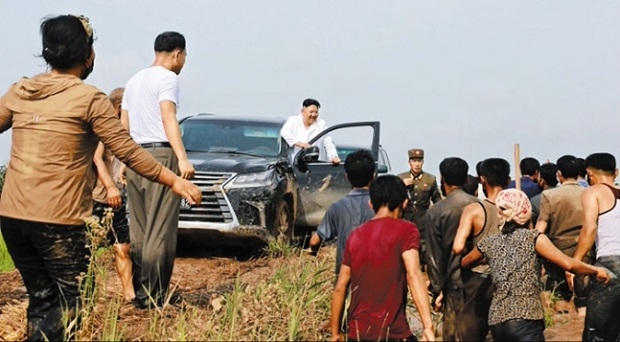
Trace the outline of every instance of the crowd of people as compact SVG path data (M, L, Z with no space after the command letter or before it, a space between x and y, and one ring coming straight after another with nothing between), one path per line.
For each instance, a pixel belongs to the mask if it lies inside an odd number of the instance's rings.
M554 290L560 299L556 304L556 312L568 312L572 300L579 315L585 316L583 340L617 340L620 336L620 284L616 275L620 270L620 217L619 213L620 190L614 182L618 174L614 156L608 153L593 153L583 160L569 154L542 165L534 158L524 158L520 164L524 189L515 189L516 183L510 181L510 164L502 158L488 158L476 164L476 176L470 176L468 162L458 157L445 158L439 165L440 182L438 187L435 177L422 171L424 150L409 150L410 171L394 176L382 176L373 180L374 170L366 170L366 183L352 183L353 189L349 196L333 204L311 244L316 249L323 240L338 236L337 255L338 276L332 299L331 322L332 340L344 340L343 333L351 340L416 340L405 321L406 290L411 292L423 324L423 339L435 339L429 303L435 311L443 313L442 341L485 340L490 332L494 341L543 341L545 324L541 293L543 289ZM376 214L371 220L364 211L338 210L356 203L364 190ZM345 162L347 175L357 180L363 170L355 162L364 152L359 151L349 155ZM344 302L347 290L351 298L344 324L343 320ZM421 280L421 268L427 269L428 282ZM479 198L476 189L479 182L485 195ZM535 217L532 203L539 203ZM406 215L417 211L424 211L422 215ZM340 213L336 220L332 210ZM390 298L384 295L392 290Z
M561 300L557 311L567 311L572 299L578 313L585 316L584 340L619 338L620 326L620 252L620 189L614 183L617 173L615 157L607 153L593 153L583 160L570 155L542 165L532 157L521 160L520 190L510 179L510 164L502 158L488 158L476 164L476 176L470 175L467 161L454 156L441 161L439 179L423 170L425 151L419 148L408 150L410 170L402 174L375 177L375 161L368 151L360 150L347 155L343 165L352 189L348 196L332 204L309 244L316 252L324 241L338 238L330 327L333 341L347 337L352 340L415 340L405 313L408 289L422 320L424 340L436 339L430 310L443 311L443 340L484 340L490 331L494 340L544 340L541 296L542 263L548 288L554 288ZM84 81L94 69L93 29L85 16L64 15L46 18L41 25L42 55L50 71L17 81L0 99L0 132L13 128L10 160L0 204L0 226L9 252L24 281L29 298L27 313L27 340L60 340L68 338L64 319L77 319L80 301L79 278L86 270L89 253L84 218L94 215L101 217L114 212L110 235L123 288L123 297L138 309L164 306L172 300L168 292L176 250L176 236L181 197L193 205L201 201L201 190L189 181L195 173L184 148L176 115L179 98L178 75L186 64L186 40L179 32L163 32L154 39L154 64L137 72L124 86L107 95ZM310 147L308 142L325 128L316 99L305 99L299 116L292 116L285 124L280 135L296 150ZM332 164L341 164L332 140L327 136L319 140ZM481 184L484 200L478 197Z

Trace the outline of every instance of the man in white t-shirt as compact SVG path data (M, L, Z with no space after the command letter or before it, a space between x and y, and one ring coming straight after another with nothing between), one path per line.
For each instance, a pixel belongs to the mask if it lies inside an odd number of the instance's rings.
M283 126L281 130L281 136L287 142L289 146L293 147L293 155L295 155L302 149L310 147L309 141L323 131L326 127L325 121L319 118L319 113L320 103L314 99L305 99L302 104L301 114L289 118ZM340 162L335 145L331 137L326 135L314 143L319 146L322 145L324 148L329 160L337 166Z
M188 159L182 140L176 112L179 101L179 90L178 75L184 66L187 53L185 39L179 32L164 32L157 36L154 46L155 58L153 65L136 73L127 83L123 100L121 119L135 141L148 151L161 163L186 179L191 179L194 174L194 168ZM167 188L142 177L132 171L127 171L127 192L129 205L131 252L134 271L133 282L136 294L134 305L138 308L145 308L151 306L162 306L165 302L175 259L180 198Z

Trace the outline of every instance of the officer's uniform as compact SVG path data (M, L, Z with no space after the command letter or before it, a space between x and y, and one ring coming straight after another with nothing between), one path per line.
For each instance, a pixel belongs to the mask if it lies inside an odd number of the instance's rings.
M416 224L420 232L421 242L420 255L422 264L426 263L423 258L425 250L424 237L424 229L423 218L431 203L435 203L441 200L441 195L438 189L436 177L433 175L424 171L415 177L411 171L407 171L398 175L402 180L411 179L414 183L407 187L410 199L408 204L403 213L403 218ZM409 159L424 159L424 150L420 149L412 149L408 151Z

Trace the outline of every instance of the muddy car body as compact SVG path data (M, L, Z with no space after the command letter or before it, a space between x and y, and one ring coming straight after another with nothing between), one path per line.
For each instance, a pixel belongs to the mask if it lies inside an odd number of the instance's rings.
M316 160L305 155L309 151L301 151L294 155L288 145L280 136L280 129L286 120L249 117L231 117L208 114L200 114L180 120L183 141L190 161L195 166L195 177L192 181L202 189L202 203L190 207L186 201L182 201L178 227L183 230L214 231L227 234L276 236L291 239L295 236L295 227L314 227L319 224L328 205L347 194L351 187L344 176L344 165L335 166L324 160ZM376 160L379 152L379 122L358 122L333 126L327 129L309 143L312 144L326 134L352 127L368 127L373 134L366 143Z

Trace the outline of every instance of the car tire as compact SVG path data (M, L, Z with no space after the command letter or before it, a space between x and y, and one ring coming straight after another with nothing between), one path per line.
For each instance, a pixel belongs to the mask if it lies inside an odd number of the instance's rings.
M294 232L294 223L293 212L290 205L287 200L281 199L276 208L274 234L277 240L290 243L293 243L295 235Z

